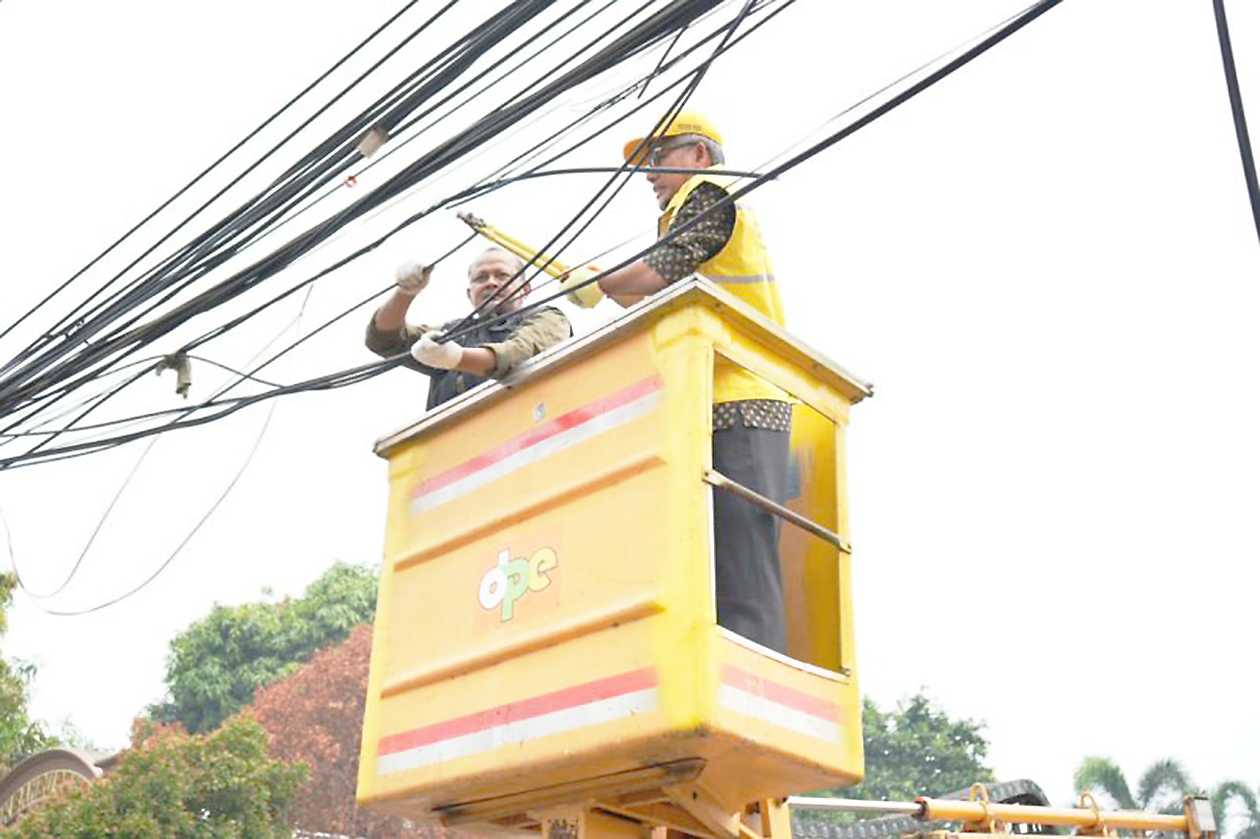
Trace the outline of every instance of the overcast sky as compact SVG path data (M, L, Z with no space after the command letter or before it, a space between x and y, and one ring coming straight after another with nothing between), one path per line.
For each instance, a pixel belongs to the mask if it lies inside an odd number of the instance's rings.
M1157 758L1180 757L1204 786L1229 777L1260 785L1260 735L1253 668L1257 631L1260 397L1255 382L1260 262L1228 109L1210 3L1069 0L980 60L756 195L791 331L878 387L852 414L848 456L860 671L864 691L885 705L924 687L952 713L986 720L998 776L1034 778L1062 802L1082 756L1109 755L1134 776ZM6 323L72 273L337 58L401 4L393 2L8 2L0 6L0 158L6 161L0 208ZM45 602L19 594L3 652L38 664L33 712L52 721L68 718L100 745L123 745L131 718L160 697L167 641L214 605L297 593L334 561L378 562L387 482L371 441L420 415L424 379L399 370L353 389L281 399L257 456L228 499L154 585L116 607L82 618L51 617L40 610L87 607L140 581L168 556L241 466L269 410L258 406L221 423L163 438L148 456L65 593ZM791 145L854 100L1020 9L1013 0L835 2L802 0L715 65L692 101L725 131L730 165L752 168ZM143 447L0 475L0 505L12 528L17 560L37 592L61 581ZM656 62L659 51L575 93L540 120L269 282L276 290L320 268L394 221L492 170L526 142ZM464 235L460 222L442 212L316 286L297 329L308 328L387 282L400 261L435 257ZM520 183L471 206L494 223L538 245L577 210L601 180L572 178ZM269 374L287 382L371 360L360 342L367 311L331 330ZM576 259L653 228L655 207L643 180L629 186L575 247ZM331 116L343 119L478 18L490 5L466 2ZM293 337L296 302L205 350L221 362L242 366L278 335ZM1260 121L1260 7L1229 4L1244 93ZM467 249L439 269L415 314L441 319L460 315ZM171 374L139 382L124 409L177 407ZM572 156L572 165L614 165L627 130L618 129ZM151 226L80 288L94 287L167 228ZM204 397L227 375L197 366L192 397ZM616 314L610 305L574 318L584 331Z

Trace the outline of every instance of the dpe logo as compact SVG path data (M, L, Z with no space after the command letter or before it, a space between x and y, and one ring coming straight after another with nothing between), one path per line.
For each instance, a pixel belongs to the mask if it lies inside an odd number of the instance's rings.
M547 573L558 566L558 557L553 549L545 547L537 550L528 558L511 558L508 548L499 552L497 564L482 576L479 588L479 602L484 609L491 610L501 606L501 622L512 620L516 601L531 591L535 592L545 590L552 583Z

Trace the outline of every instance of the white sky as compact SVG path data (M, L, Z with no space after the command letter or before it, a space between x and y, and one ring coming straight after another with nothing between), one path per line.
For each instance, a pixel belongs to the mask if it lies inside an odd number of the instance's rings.
M1233 777L1260 784L1260 732L1250 668L1255 637L1260 400L1256 391L1258 260L1209 4L1070 0L969 67L756 195L792 331L878 386L877 396L853 411L849 458L862 688L883 704L924 686L952 713L987 720L999 776L1033 778L1062 801L1083 755L1109 755L1134 776L1156 758L1178 756L1204 785ZM7 162L0 206L6 323L70 274L332 62L399 5L397 1L326 2L114 3L8 1L0 5L0 158ZM386 478L370 442L420 414L424 381L402 370L349 390L282 399L260 453L229 499L155 585L121 605L86 618L50 618L20 595L3 651L39 664L33 711L51 721L68 717L101 744L123 744L131 717L160 696L167 641L213 605L297 592L335 560L378 561ZM862 95L1021 8L1013 0L838 2L803 0L715 66L693 101L725 130L731 166L756 166ZM86 607L135 583L166 557L239 467L268 411L257 406L225 422L162 439L111 516L73 585L48 608ZM63 577L140 450L134 446L96 457L0 475L0 501L30 585L47 590ZM464 235L454 217L440 213L316 286L301 327L308 328L388 281L397 262L436 256ZM601 181L596 177L524 182L471 207L525 240L541 245ZM546 119L369 226L373 231L484 174L535 133L655 62L656 54L573 95ZM365 311L268 372L286 382L371 360L360 344ZM573 251L578 259L653 226L651 193L641 180L625 190ZM1229 7L1245 93L1260 126L1260 7L1235 1ZM296 316L296 303L204 350L208 356L242 366ZM379 77L393 80L490 8L466 2ZM463 253L441 268L423 304L434 319L461 315ZM359 227L265 287L278 290L368 239ZM122 409L174 408L173 377L146 378ZM625 128L572 156L571 165L615 165ZM224 377L197 365L194 398ZM586 330L615 313L611 308L575 319ZM631 134L656 117L656 108L629 123ZM367 103L360 96L334 115L339 120ZM153 242L160 228L146 227L135 244Z

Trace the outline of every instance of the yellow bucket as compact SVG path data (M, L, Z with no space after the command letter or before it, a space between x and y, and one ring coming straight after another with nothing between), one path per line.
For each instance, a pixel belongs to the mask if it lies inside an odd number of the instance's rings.
M790 337L736 299L702 280L673 286L596 333L536 358L506 381L472 390L376 445L389 461L390 503L365 718L358 790L360 804L422 821L464 819L515 825L531 806L616 794L624 778L696 776L712 797L737 809L747 802L860 781L862 770L860 705L854 657L848 556L844 482L843 444L849 406L870 393L868 387ZM838 538L832 543L788 523L782 527L781 551L790 656L772 652L717 626L713 586L710 437L713 365L718 357L751 370L794 396L792 510Z

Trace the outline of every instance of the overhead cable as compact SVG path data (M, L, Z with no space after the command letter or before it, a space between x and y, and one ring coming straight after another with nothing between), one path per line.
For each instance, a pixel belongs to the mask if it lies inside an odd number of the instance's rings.
M510 123L562 92L590 78L670 33L716 0L677 0L577 67L515 103L500 108L454 138L425 155L378 188L322 224L295 239L265 259L236 274L157 319L132 328L120 334L116 328L109 338L79 349L70 363L61 365L62 372L44 372L54 361L68 354L71 348L62 344L10 374L7 382L0 382L0 408L12 408L68 374L86 370L120 352L143 345L163 335L196 314L219 305L274 274L315 243L413 183L483 144L502 125ZM108 312L106 320L118 312Z
M705 15L709 14L710 13L706 12ZM741 38L742 40L742 35ZM501 184L500 183L500 185L501 185ZM413 220L414 220L414 219L413 218Z
M773 179L836 144L956 71L1058 5L1063 0L1039 0L1001 27L955 58L842 128L759 176L746 185L731 192L691 220L667 231L654 245L589 278L567 290L552 294L511 314L518 316L522 312L536 309L567 295L576 289L597 282L605 276L638 260L651 248L671 240L701 223L707 216L731 204ZM469 332L472 327L465 326L440 336L442 341L454 340ZM509 315L497 315L482 322L498 322Z
M714 212L751 192L772 178L777 177L839 142L943 79L1059 4L1063 0L1042 0L1026 8L1022 13L966 51L857 119L728 195L707 212ZM249 397L226 401L223 414L232 413L249 404L286 393L346 386L379 374L405 360L406 353L392 358ZM653 248L689 230L707 216L703 215L667 232L661 239L636 254L601 272L584 283L596 282L604 276L637 260ZM74 456L92 447L88 444L64 446L44 453L44 457ZM547 296L511 314L517 315L553 302L568 292L561 292ZM0 459L0 468L15 465L29 459L25 455ZM147 436L145 431L112 438L112 442L125 442ZM449 330L442 340L454 340L467 332L470 326L459 330ZM213 420L216 415L184 423L190 426ZM483 323L500 321L509 315L498 315L483 319Z
M1224 0L1213 0L1216 24L1227 88L1236 135L1255 227L1260 239L1260 187L1257 183L1256 167L1248 132L1239 86L1224 4Z
M2 339L125 241L133 234L174 202L265 129L358 53L420 0L409 0L400 9L305 87L167 199L94 257L71 276L0 332L0 339Z

